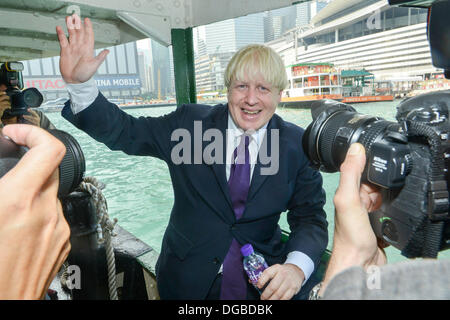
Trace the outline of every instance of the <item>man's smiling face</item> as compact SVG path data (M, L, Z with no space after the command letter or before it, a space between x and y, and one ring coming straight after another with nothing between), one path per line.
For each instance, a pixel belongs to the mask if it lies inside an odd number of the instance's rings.
M275 110L281 99L281 91L265 80L261 74L257 74L252 78L245 76L241 80L233 79L228 90L228 107L231 115L236 125L245 131L250 130L257 130L264 126L271 118L275 112Z

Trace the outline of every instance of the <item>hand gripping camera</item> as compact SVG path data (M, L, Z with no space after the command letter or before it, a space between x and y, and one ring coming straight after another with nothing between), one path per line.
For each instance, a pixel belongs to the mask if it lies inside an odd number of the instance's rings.
M61 141L66 146L66 152L58 168L59 172L59 180L58 197L63 197L68 195L76 189L82 181L85 171L85 158L81 148L77 141L69 134L63 131L55 129L52 129L47 131ZM19 162L22 157L28 150L28 148L18 145L1 135L0 136L0 178L2 177Z
M1 119L9 119L17 116L18 123L21 123L22 115L29 115L28 108L32 108L39 107L43 101L43 97L37 88L29 88L22 91L23 87L23 83L22 72L24 68L22 62L5 62L0 67L0 84L4 84L7 88L6 92L10 98L11 102L11 108L4 111Z
M325 172L337 172L345 158L348 149L352 143L359 142L366 148L366 164L361 180L380 186L383 202L379 210L370 214L371 224L377 237L401 250L402 255L410 258L419 257L436 257L439 251L450 247L449 190L450 139L449 135L450 91L442 91L425 94L404 100L397 108L396 122L387 121L382 118L359 114L352 106L332 100L323 100L312 104L312 113L313 121L307 128L303 137L303 147L314 167Z

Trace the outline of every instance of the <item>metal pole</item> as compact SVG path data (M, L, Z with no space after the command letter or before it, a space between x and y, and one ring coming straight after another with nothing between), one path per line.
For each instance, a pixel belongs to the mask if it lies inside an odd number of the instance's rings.
M177 105L179 106L183 104L196 103L197 101L196 92L195 73L194 52L192 28L185 29L171 29L173 59L174 63L175 88L176 92Z

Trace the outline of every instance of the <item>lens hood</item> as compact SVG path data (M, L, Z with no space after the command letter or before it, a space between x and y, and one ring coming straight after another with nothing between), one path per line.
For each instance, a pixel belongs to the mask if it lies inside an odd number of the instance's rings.
M356 112L354 108L349 105L333 100L325 99L313 103L311 106L311 113L313 121L307 128L303 136L302 141L303 148L312 163L312 167L324 171L322 167L323 162L320 157L320 153L318 147L318 140L320 136L320 133L324 125L332 116L335 113L347 111Z
M58 196L60 197L68 195L75 190L82 181L85 171L85 159L81 148L77 141L69 134L63 131L55 129L52 129L47 131L60 140L66 146L66 153L59 166L59 183Z

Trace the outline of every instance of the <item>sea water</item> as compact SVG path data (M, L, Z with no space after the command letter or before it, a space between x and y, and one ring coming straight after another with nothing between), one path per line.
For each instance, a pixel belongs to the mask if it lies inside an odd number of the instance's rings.
M159 252L163 235L168 223L169 217L173 204L173 191L168 169L166 163L156 158L137 156L129 156L120 151L111 151L107 147L91 138L68 122L58 112L52 112L46 114L57 128L66 131L75 137L83 150L86 160L86 176L94 176L105 184L104 194L107 200L110 218L117 218L119 224ZM328 222L329 239L328 249L332 248L332 237L334 230L334 212L333 197L339 181L339 173L323 173L324 185L327 198L325 206ZM358 104L353 105L358 112L382 117L387 120L395 121L396 107L401 100L397 100L390 102L382 102ZM306 128L312 119L309 109L302 109L278 108L276 113L285 120ZM124 110L134 116L160 116L172 112L177 107L158 107ZM389 262L393 262L406 259L394 247L390 247L386 249ZM289 230L285 212L279 221L282 229ZM440 257L450 258L450 250L440 253Z

